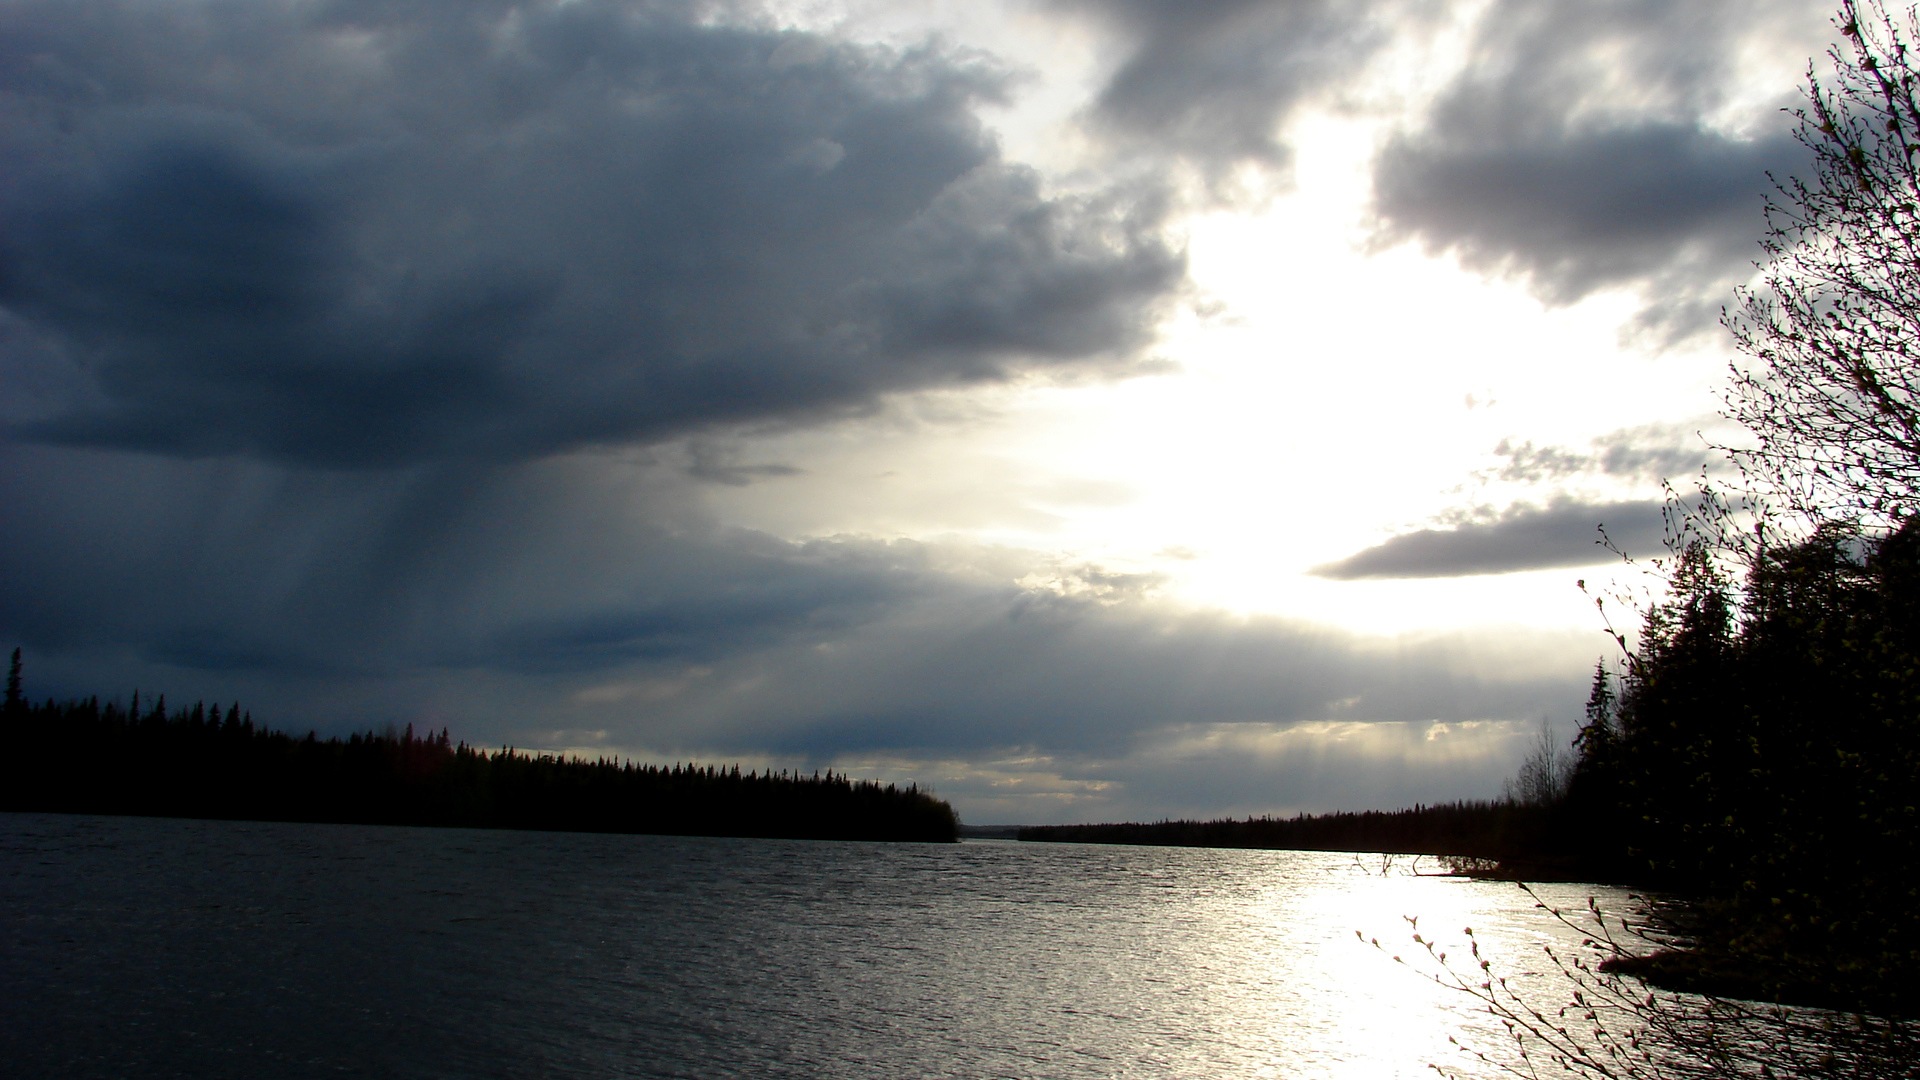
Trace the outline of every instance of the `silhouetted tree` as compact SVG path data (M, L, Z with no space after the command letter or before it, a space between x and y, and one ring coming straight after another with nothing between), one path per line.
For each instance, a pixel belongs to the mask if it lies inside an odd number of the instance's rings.
M1920 933L1911 924L1920 884L1910 869L1920 857L1920 815L1914 808L1920 754L1920 519L1909 519L1891 535L1864 536L1839 526L1826 526L1799 543L1767 549L1752 563L1737 594L1699 547L1683 558L1671 598L1647 611L1639 642L1615 690L1604 669L1596 674L1572 800L1586 841L1635 877L1711 898L1719 915L1701 936L1711 952L1745 967L1759 994L1843 995L1916 1009L1920 1003L1906 973L1920 960Z
M12 652L5 690L4 706L7 713L12 714L20 710L24 704L22 680L22 650L17 646Z
M1544 807L1556 805L1566 796L1571 779L1574 760L1570 751L1553 738L1547 722L1543 719L1536 735L1514 776L1505 783L1504 796L1508 801L1527 806Z
M1809 68L1805 105L1794 111L1797 138L1813 155L1812 175L1776 180L1776 195L1767 202L1762 285L1742 292L1724 321L1750 362L1736 367L1727 411L1757 437L1754 447L1737 451L1767 495L1816 520L1835 518L1891 523L1912 511L1920 479L1920 160L1920 105L1910 44L1916 33L1912 12L1897 20L1876 0L1842 0L1838 23L1844 42L1830 50L1831 75Z

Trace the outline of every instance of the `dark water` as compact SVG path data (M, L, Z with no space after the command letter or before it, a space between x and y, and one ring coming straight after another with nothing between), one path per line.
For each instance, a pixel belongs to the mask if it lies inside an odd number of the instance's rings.
M1428 1062L1464 1067L1447 1035L1494 1042L1488 1019L1353 937L1356 929L1409 949L1406 914L1442 937L1470 924L1516 978L1542 977L1538 945L1570 936L1510 886L1408 875L1408 864L1324 854L1014 844L896 845L501 832L0 814L0 1071L11 1077L1258 1077L1430 1075ZM1575 904L1596 889L1562 889Z

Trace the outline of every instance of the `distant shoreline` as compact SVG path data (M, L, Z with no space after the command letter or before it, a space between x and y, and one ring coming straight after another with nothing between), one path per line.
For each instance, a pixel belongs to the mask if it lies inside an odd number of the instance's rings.
M959 838L959 819L949 804L912 784L902 787L833 773L806 775L687 763L669 766L529 753L506 747L490 751L451 741L449 733L369 732L322 740L311 731L303 739L257 725L235 705L224 712L201 704L169 713L162 698L142 713L136 695L128 709L91 700L8 708L0 748L0 809L168 817L770 838L953 842Z
M1017 827L1015 834L1021 841L1406 854L1450 859L1460 870L1484 876L1502 876L1498 863L1548 871L1553 880L1581 880L1579 858L1553 850L1554 810L1501 800L1422 805L1394 811L1341 812L1279 817Z

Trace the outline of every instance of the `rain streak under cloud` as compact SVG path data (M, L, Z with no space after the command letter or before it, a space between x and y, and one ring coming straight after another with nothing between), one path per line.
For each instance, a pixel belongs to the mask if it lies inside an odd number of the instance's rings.
M975 822L1345 809L1491 794L1541 720L1570 729L1603 637L1570 579L1610 572L1595 527L1637 552L1658 545L1660 483L1709 463L1714 385L1728 354L1711 314L1752 267L1767 172L1797 165L1779 110L1832 30L1821 7L1796 4L1091 3L1006 0L958 17L883 5L612 2L7 2L0 5L0 491L0 630L26 650L31 693L239 698L270 723L329 731L412 721L485 744L842 769L931 785Z

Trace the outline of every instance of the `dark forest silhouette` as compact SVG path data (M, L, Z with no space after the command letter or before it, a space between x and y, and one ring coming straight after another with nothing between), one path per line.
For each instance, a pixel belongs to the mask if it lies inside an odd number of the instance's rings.
M1876 536L1837 527L1758 553L1739 588L1718 569L1705 544L1688 545L1677 558L1670 599L1650 609L1619 679L1597 670L1559 842L1580 851L1599 877L1650 884L1706 899L1689 927L1697 948L1657 959L1647 973L1666 982L1735 996L1850 1004L1920 1016L1920 932L1912 918L1920 903L1920 670L1920 519L1910 518L1895 531Z
M902 787L828 773L811 775L689 764L667 766L473 747L452 741L448 730L418 736L412 728L321 739L314 732L300 738L258 725L236 703L223 711L202 703L169 711L162 696L143 709L138 692L127 707L94 699L29 705L20 691L17 649L4 712L6 737L0 743L0 810L752 837L951 842L957 838L958 818L950 805L913 785Z

